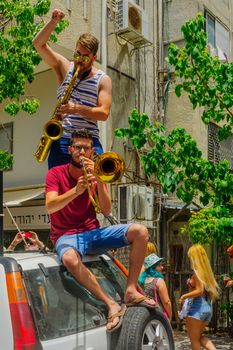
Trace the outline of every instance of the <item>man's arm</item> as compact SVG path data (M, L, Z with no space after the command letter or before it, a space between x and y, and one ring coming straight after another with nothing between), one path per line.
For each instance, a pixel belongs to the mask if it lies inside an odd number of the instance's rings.
M57 212L57 211L62 209L67 205L74 199L80 195L85 191L87 187L87 183L85 178L84 176L80 176L77 181L77 185L66 192L60 195L59 195L57 191L48 191L46 194L46 202L45 204L47 209L50 214ZM92 174L88 174L88 181L93 181L95 178Z
M71 201L78 196L78 193L76 193L76 186L65 193L61 195L60 195L55 191L51 191L46 193L46 202L45 204L47 209L50 215L51 214L57 212L57 211L62 209Z
M63 12L57 9L53 10L51 19L41 30L35 37L33 40L33 44L35 48L46 64L50 66L51 68L55 70L59 83L62 83L68 71L70 63L66 58L59 54L49 47L47 43L49 39L51 34L57 25L65 16Z
M74 103L70 101L66 104L62 105L58 110L58 114L60 113L61 115L70 114L74 115L75 114L79 114L89 119L93 120L106 121L109 115L112 101L112 87L111 78L105 74L100 81L98 97L98 103L96 107L90 107Z
M74 199L83 193L86 189L87 185L86 181L84 177L80 177L76 186L60 196L56 191L51 191L46 194L46 207L49 213L50 214L54 213L62 209L67 205ZM107 190L106 185L101 182L97 182L98 197L101 210L104 215L109 215L111 212L111 201ZM92 175L88 173L88 178L93 180Z

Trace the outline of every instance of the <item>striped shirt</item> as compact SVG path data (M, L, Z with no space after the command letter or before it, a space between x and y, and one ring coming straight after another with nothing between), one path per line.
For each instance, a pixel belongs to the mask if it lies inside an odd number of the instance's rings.
M74 103L90 107L96 107L98 100L98 95L99 83L101 79L105 74L102 70L98 70L95 75L85 80L76 79L75 83L72 90L69 100ZM70 134L73 130L86 128L94 137L99 138L99 131L97 121L88 119L86 117L79 114L73 115L66 115L62 122L63 130L63 137L70 138ZM64 94L71 79L73 74L74 67L74 63L71 62L69 71L67 75L62 83L59 87L57 91L57 98L59 99Z

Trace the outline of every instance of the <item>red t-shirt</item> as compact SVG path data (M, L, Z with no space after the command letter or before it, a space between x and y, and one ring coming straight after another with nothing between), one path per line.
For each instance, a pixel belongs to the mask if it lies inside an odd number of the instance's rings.
M96 228L100 226L99 222L96 217L96 213L94 207L91 202L89 197L87 189L82 195L78 196L62 209L50 215L51 227L50 237L54 245L59 237L65 234L72 234L79 233L91 230ZM65 164L60 166L54 167L49 170L46 179L46 193L53 191L56 191L60 195L66 192L72 188L77 184L77 180L73 179L70 175L68 170L69 168L69 164Z

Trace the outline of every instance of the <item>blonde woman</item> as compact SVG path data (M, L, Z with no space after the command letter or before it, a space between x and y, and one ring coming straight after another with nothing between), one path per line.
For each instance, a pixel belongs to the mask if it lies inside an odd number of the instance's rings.
M212 271L208 257L204 248L199 244L195 244L189 248L188 253L192 268L194 272L190 279L187 282L189 289L189 293L183 294L180 299L180 303L183 304L184 300L191 297L191 304L186 317L186 322L187 330L191 343L191 350L200 350L202 346L206 350L214 350L216 349L214 345L207 337L203 335L204 329L211 319L212 315L212 304L218 297L218 285L214 277L213 271Z
M153 253L158 254L158 249L156 244L151 242L148 242L147 245L147 251L146 256L147 256Z

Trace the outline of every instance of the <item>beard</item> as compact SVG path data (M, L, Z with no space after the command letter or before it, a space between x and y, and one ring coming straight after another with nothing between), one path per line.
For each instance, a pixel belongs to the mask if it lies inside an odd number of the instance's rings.
M81 169L83 167L81 163L79 162L81 161L75 161L74 158L71 158L71 159L70 163L75 167L79 169Z

